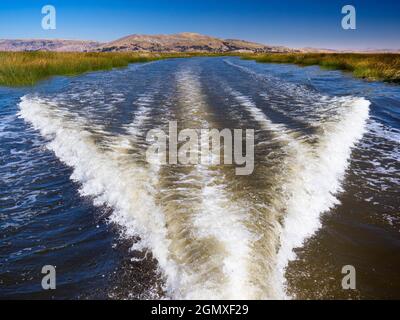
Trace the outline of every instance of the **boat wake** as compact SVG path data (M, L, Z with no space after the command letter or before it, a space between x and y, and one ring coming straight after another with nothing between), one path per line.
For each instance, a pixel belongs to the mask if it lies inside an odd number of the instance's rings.
M174 94L169 95L162 111L164 118L155 120L153 114L159 107L155 97L157 89L138 96L132 122L123 126L124 132L112 132L105 126L95 123L51 99L30 95L21 98L19 115L47 139L47 146L62 162L73 168L71 179L79 183L81 195L91 197L95 205L106 205L114 210L109 220L122 226L127 237L140 237L131 249L141 251L150 250L157 260L160 272L165 280L164 287L166 297L181 299L270 299L287 298L285 287L285 269L289 261L295 258L293 249L298 247L320 227L320 215L339 203L336 196L340 190L352 150L364 133L369 111L369 100L353 97L325 97L293 88L291 94L300 101L304 97L304 114L311 108L308 104L313 97L316 107L311 117L302 116L301 123L309 123L315 129L311 135L292 128L289 124L274 121L265 110L262 101L268 103L270 95L283 94L286 89L276 88L275 92L260 92L257 98L242 93L224 83L224 94L234 99L234 106L256 124L258 133L267 133L272 142L258 141L257 157L262 160L254 170L264 181L232 176L227 168L202 164L180 165L162 165L144 162L146 142L144 128L167 126L167 120L176 120L182 128L211 128L216 126L213 110L203 89L200 71L189 64L178 70L175 75ZM295 119L301 113L296 107L293 112L280 110Z

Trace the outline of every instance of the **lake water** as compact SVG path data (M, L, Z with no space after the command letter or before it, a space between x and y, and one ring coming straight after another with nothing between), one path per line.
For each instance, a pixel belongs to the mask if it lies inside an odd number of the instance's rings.
M374 298L400 298L400 86L360 80L338 71L282 64L262 64L231 57L174 59L132 65L123 69L91 73L76 77L56 77L29 88L0 88L0 298L113 298L136 299L163 298L189 299ZM151 129L167 130L169 121L177 121L179 128L255 129L255 166L252 175L236 175L233 165L164 165L146 162L145 153L149 145L145 135ZM43 265L55 265L57 273L57 290L44 291L41 286ZM341 284L344 265L353 265L356 271L356 290L344 290Z

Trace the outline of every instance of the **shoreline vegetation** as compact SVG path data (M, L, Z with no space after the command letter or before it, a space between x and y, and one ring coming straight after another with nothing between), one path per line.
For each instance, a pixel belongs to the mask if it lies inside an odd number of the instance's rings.
M190 54L136 53L122 52L114 53L92 52L59 52L37 51L31 51L29 52L0 52L0 86L27 86L36 84L38 81L46 79L52 76L73 76L88 72L114 69L112 68L125 67L132 63L145 62L168 58L181 57L190 57Z
M153 53L121 52L57 52L35 51L33 52L0 52L0 86L27 86L36 84L38 81L46 79L52 76L71 76L93 71L108 70L113 68L124 67L131 63L144 62L170 58L179 58L201 56L235 56L263 63L292 63L302 66L318 65L323 68L352 72L355 77L366 79L400 83L400 54L392 54L388 53L376 54L341 53L273 53L269 54L213 53Z
M306 66L317 65L325 69L347 71L357 78L361 78L369 80L400 83L400 54L392 53L381 53L377 54L369 53L276 53L272 54L254 54L241 56L243 59L254 60L261 63L287 63L296 64L302 66Z

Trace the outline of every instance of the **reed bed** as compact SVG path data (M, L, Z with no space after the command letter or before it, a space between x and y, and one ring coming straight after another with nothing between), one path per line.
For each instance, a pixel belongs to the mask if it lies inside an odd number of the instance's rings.
M174 57L174 55L142 53L125 53L121 52L115 53L89 52L48 52L36 51L34 52L0 52L0 85L7 86L20 86L33 85L39 81L55 75L65 75L67 76L80 74L86 72L101 70L106 70L118 67L124 67L131 63L151 61L168 57Z
M400 83L400 54L346 54L314 53L282 53L260 54L235 54L205 53L147 53L125 52L52 52L37 51L33 52L0 52L0 86L19 86L34 85L39 81L55 75L70 76L92 71L105 70L126 66L131 63L151 61L159 59L204 56L238 55L244 59L251 59L258 62L271 63L292 63L303 66L318 65L324 68L342 70L352 72L354 76L371 80L380 80Z
M287 54L275 53L267 54L246 55L242 57L245 59L250 59L266 63L292 63L303 66L318 65L323 68L347 71L352 73L356 77L371 80L379 80L400 83L400 54L388 53L373 54L353 53L289 53Z

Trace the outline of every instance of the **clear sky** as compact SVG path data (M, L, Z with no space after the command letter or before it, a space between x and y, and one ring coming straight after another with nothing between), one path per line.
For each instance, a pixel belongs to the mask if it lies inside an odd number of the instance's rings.
M135 33L146 34L168 34L182 32L195 32L225 38L237 38L269 44L296 47L310 47L345 49L387 48L392 49L400 49L400 0L266 0L262 1L242 0L203 0L199 1L155 0L128 1L118 0L105 1L101 0L45 0L39 1L17 0L0 0L0 39L29 38L51 38L80 39L104 41L114 40L120 37ZM341 7L350 3L356 7L357 30L342 30L341 25ZM54 5L56 9L57 26L56 30L42 30L41 25L42 16L41 7L48 4Z

